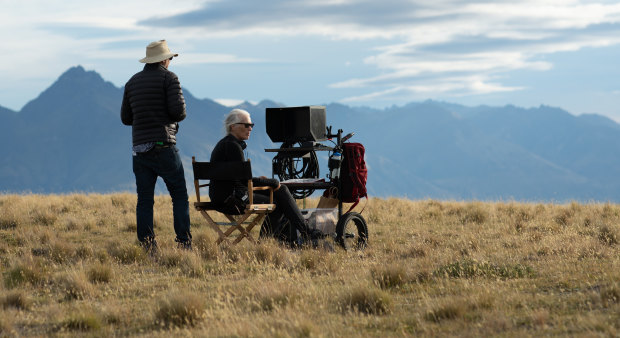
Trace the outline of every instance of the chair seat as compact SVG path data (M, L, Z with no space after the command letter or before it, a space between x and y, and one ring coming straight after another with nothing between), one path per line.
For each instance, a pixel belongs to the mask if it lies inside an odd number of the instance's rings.
M217 204L212 202L195 202L194 205L196 209L209 210L217 210Z
M218 211L219 207L221 207L222 206L218 204L213 202L195 202L194 205L196 209L201 210L214 210ZM275 204L251 204L253 205L248 205L246 206L246 210L258 211L273 211L275 208Z

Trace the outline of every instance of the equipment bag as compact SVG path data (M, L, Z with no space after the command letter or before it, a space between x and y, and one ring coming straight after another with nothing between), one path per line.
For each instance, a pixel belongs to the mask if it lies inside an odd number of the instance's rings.
M363 145L359 143L343 143L343 157L342 166L340 171L341 181L341 198L343 202L350 203L354 203L349 210L350 211L357 205L362 197L367 197L366 183L367 179L367 170L364 158L365 153L365 149Z

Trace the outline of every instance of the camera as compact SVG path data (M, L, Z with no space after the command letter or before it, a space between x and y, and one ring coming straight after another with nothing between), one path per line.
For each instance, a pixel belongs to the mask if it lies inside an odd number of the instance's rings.
M283 142L289 144L299 142L310 142L323 141L327 139L326 130L326 110L324 106L302 106L298 107L266 108L266 131L272 142Z

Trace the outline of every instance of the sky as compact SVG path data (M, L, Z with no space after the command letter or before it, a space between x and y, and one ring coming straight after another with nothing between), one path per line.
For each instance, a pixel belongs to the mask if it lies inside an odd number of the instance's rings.
M197 98L207 98L229 105L243 101L258 102L266 98L290 106L336 103L382 108L430 99L473 106L480 105L502 106L509 104L527 108L545 105L563 108L573 114L598 113L620 121L620 19L620 1L552 1L365 0L243 0L151 0L147 1L113 0L0 0L0 30L5 52L0 68L0 106L17 111L47 88L68 68L79 65L99 73L106 80L119 87L144 66L137 61L145 56L145 47L152 41L166 39L171 50L179 55L168 68L177 74L184 88Z

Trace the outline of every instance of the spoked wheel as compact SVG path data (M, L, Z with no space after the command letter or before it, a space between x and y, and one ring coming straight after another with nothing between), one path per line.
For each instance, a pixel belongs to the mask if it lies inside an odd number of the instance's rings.
M368 229L367 224L362 215L356 212L350 212L343 215L338 221L336 228L336 243L346 250L351 249L363 249L367 246L368 234Z

